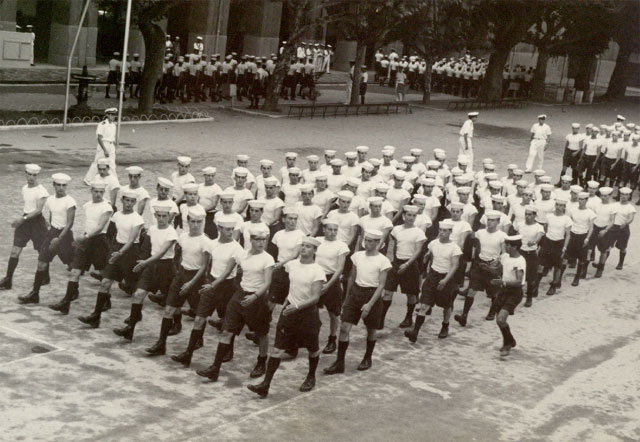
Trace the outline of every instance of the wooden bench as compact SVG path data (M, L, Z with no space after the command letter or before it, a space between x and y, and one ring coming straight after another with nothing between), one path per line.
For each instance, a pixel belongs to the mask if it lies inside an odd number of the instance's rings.
M288 117L296 117L299 119L306 117L322 116L322 118L329 116L337 117L338 116L387 114L399 114L402 108L405 114L412 113L408 103L404 102L386 102L384 103L356 104L356 105L337 103L325 103L295 104L289 105Z

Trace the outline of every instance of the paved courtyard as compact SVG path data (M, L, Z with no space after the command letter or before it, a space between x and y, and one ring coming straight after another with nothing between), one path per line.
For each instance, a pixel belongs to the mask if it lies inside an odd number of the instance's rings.
M297 391L306 373L307 359L304 350L296 360L284 362L274 379L269 397L262 401L245 389L258 349L242 337L237 340L234 361L224 365L219 382L210 383L195 375L195 370L210 365L219 333L207 328L204 347L196 352L191 368L185 370L168 357L185 349L192 323L185 319L183 332L168 341L167 357L147 358L143 351L157 338L162 310L147 302L133 342L127 344L111 332L129 313L130 299L115 288L112 309L104 314L100 329L88 330L75 318L92 310L98 286L88 278L81 279L79 300L73 303L70 316L60 316L45 307L63 296L67 273L58 260L51 265L51 284L42 288L40 306L20 306L15 299L30 290L36 261L34 250L24 249L11 291L0 292L0 441L208 441L213 439L283 441L516 441L599 442L640 440L640 304L637 297L640 269L640 222L635 221L625 269L617 272L610 263L603 278L595 280L591 268L588 279L575 289L566 282L556 297L545 297L546 281L530 310L520 306L509 322L519 344L506 361L497 357L501 339L495 323L484 321L490 300L479 296L464 330L453 322L449 339L437 340L441 319L439 308L429 317L416 345L408 342L397 327L404 314L405 297L396 295L375 352L372 370L362 373L354 370L364 351L364 330L359 326L352 337L345 375L328 377L320 373L335 357L321 356L317 386L310 394ZM218 182L228 185L236 153L249 153L252 171L261 157L274 159L279 168L285 152L320 153L327 147L343 153L361 144L369 145L376 156L387 143L397 146L399 156L418 146L429 153L437 146L446 150L450 159L457 155L457 133L466 113L416 108L411 115L354 117L320 120L271 119L212 108L213 123L167 124L123 127L118 173L121 181L125 180L124 167L134 164L144 167L143 185L151 191L157 176L170 176L177 154L193 156L195 171L210 164L218 167ZM81 204L90 198L81 181L95 149L93 126L64 132L54 129L0 131L0 186L5 200L0 220L0 273L4 272L13 234L9 221L20 213L24 163L36 162L43 166L41 181L50 188L49 174L59 170L71 175L70 194ZM508 163L524 164L530 128L537 114L545 112L554 133L545 167L554 180L559 174L564 136L573 121L611 124L619 112L640 123L640 109L630 104L583 107L532 106L519 110L483 111L476 126L475 150L476 166L484 156L496 159L501 174ZM328 316L323 311L321 339L324 344L328 333ZM74 231L83 225L81 210Z

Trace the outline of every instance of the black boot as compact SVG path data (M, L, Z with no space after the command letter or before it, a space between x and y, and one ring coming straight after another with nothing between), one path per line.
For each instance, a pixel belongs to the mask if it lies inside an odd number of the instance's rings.
M251 372L250 375L251 378L256 378L261 377L265 374L266 366L267 356L258 356L256 365L255 366Z
M463 313L460 315L455 315L454 318L462 327L466 326L467 322L467 316L470 310L470 309L474 302L474 298L467 296L465 299L463 309Z
M28 295L19 297L18 298L20 304L35 304L39 303L39 290L43 283L47 270L42 271L38 270L35 274L34 278L33 287L31 291Z
M145 350L149 355L153 356L164 355L166 352L166 341L168 334L170 328L171 328L173 321L171 318L166 318L164 317L162 318L160 334L158 341L151 347Z
M382 300L383 307L382 311L382 315L379 328L381 331L384 327L385 319L386 319L386 315L392 303L392 300L386 300Z
M623 269L624 261L626 256L626 252L622 252L622 250L619 254L619 261L616 267L617 270L621 270Z
M7 271L6 275L0 282L0 290L8 290L12 288L12 277L20 259L11 257L9 259Z
M170 330L169 331L168 336L172 336L176 335L181 332L182 326L181 322L182 314L178 313L173 315L173 324Z
M597 266L597 270L594 276L594 278L599 278L602 276L604 268L604 264L598 264Z
M82 322L94 328L98 328L100 324L101 315L103 307L106 302L110 296L108 293L103 292L99 292L97 295L96 304L93 313L88 316L81 317L77 318Z
M532 296L529 294L527 294L526 300L524 306L527 307L531 307L532 305Z
M209 379L214 382L217 381L219 375L219 371L222 363L222 359L228 350L229 344L219 342L213 364L205 369L196 371L199 376L205 377Z
M416 304L412 304L407 304L407 311L404 320L399 324L399 328L408 328L413 326L413 319L412 317L414 309Z
M67 285L67 290L65 295L62 300L55 304L49 306L50 309L61 312L64 315L68 315L69 311L70 304L75 295L77 298L78 288L78 282L73 281L69 281Z
M323 354L329 354L333 353L336 349L336 343L337 337L335 336L330 335L328 338L328 342L323 350Z
M299 391L306 392L310 391L314 388L316 381L315 377L317 366L319 362L319 356L313 357L309 356L309 369L308 374L304 382L300 385Z
M342 341L338 340L338 352L336 361L329 367L328 367L323 370L325 374L330 375L344 373L344 362L347 349L349 345L349 341Z
M413 330L407 330L404 332L404 336L408 338L414 344L417 340L418 334L425 320L425 316L423 315L417 314L416 319Z
M276 358L270 357L266 366L266 371L264 380L260 384L254 385L248 385L247 388L251 391L257 394L263 398L267 396L269 391L271 381L280 364L280 358ZM260 362L260 356L259 359Z
M130 317L131 319L126 327L112 330L115 334L122 337L127 340L131 341L132 340L136 324L142 319L141 311L142 309L142 304L132 304L131 307Z
M492 300L489 311L485 319L488 321L491 321L495 319L496 311L496 298L495 296Z
M581 279L586 279L588 267L588 262L584 262L581 269L580 276Z
M376 342L376 340L367 339L366 344L366 351L363 359L357 368L358 371L365 371L372 367L372 355Z
M229 362L233 359L234 355L234 349L235 335L232 335L231 340L229 347L222 360L223 364Z
M572 286L574 286L574 287L579 285L580 276L582 272L582 269L584 265L582 262L579 262L577 266L577 268L576 273L572 282Z
M439 339L443 339L447 337L448 337L449 325L449 323L442 322L442 326L438 336Z
M550 296L555 295L556 291L556 283L554 282L552 282L546 294L548 296Z

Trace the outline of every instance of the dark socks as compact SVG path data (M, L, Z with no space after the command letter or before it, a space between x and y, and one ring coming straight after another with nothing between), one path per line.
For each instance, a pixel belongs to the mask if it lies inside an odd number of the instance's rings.
M33 289L34 292L39 293L39 290L45 278L46 271L36 271L34 278Z
M12 278L12 277L17 266L19 261L19 258L15 258L11 257L10 256L8 264L7 273L6 274L7 278Z
M626 255L626 252L620 252L619 256L619 260L618 267L622 267L623 266Z
M131 306L130 316L133 322L132 326L133 325L138 322L142 319L142 313L141 315L142 309L142 304L138 304L134 303Z
M220 342L218 345L213 365L219 368L222 364L223 359L230 347L230 344L228 344Z
M340 341L339 339L338 344L338 350L337 359L340 361L344 361L347 349L349 345L349 341Z
M79 283L76 281L68 281L66 293L63 300L65 302L71 302L72 298L77 294L78 294L78 289Z
M511 344L515 341L512 334L511 334L509 325L507 323L504 327L500 327L500 330L503 336L503 345L505 346Z
M319 356L314 356L316 357L309 356L309 369L307 377L309 378L311 377L315 377L316 372L319 361Z
M415 320L413 332L417 334L425 321L425 315L418 314Z
M474 302L474 298L472 297L467 296L465 299L463 309L463 315L466 316L467 316Z
M196 346L198 341L203 338L204 329L199 330L193 329L191 332L189 341L187 349L187 353L188 352L192 353L194 350Z
M173 323L177 324L181 323L182 314L181 313L177 313L173 315Z
M382 301L383 307L381 323L384 324L384 320L385 322L386 315L392 303L392 301L390 300L384 300Z
M269 357L268 361L267 362L266 373L264 378L263 383L270 385L272 379L275 373L279 367L280 365L281 359L279 358Z
M108 293L104 292L100 292L97 294L96 305L93 314L98 316L99 317L100 317L104 306L106 303L108 299L109 301L110 296Z
M376 344L376 340L373 340L367 339L366 344L366 350L365 354L364 359L370 359L374 350L375 344Z
M166 343L167 338L169 331L171 328L173 324L173 319L171 318L167 318L163 317L162 320L161 325L161 329L159 339L161 342Z
M407 307L407 317L412 317L413 313L415 309L416 303L410 304L408 302Z

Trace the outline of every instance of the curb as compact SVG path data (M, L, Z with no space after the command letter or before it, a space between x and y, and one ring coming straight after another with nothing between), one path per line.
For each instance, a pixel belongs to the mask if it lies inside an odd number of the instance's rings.
M166 124L204 123L216 121L213 117L202 118L185 120L165 120L143 121L133 121L121 122L121 125L143 125ZM0 131L5 131L29 129L56 128L62 128L64 124L60 123L58 124L28 125L0 126ZM82 127L97 126L100 122L86 122L82 123L68 123L66 127Z

